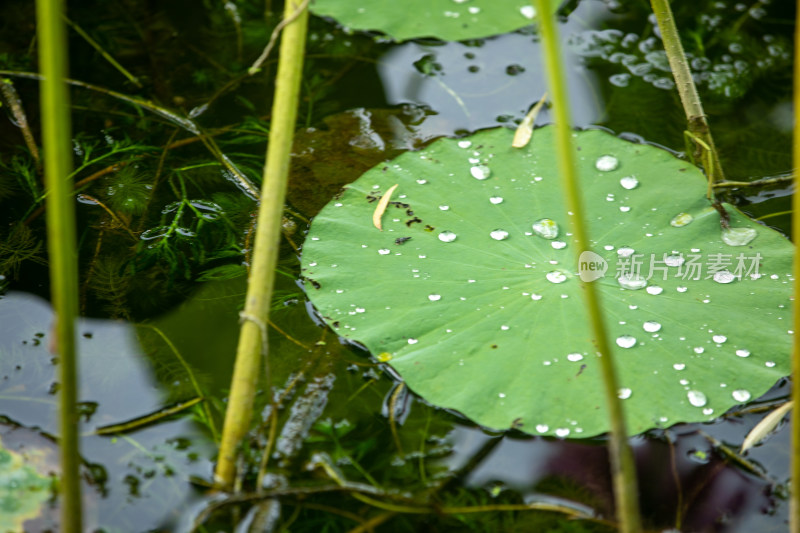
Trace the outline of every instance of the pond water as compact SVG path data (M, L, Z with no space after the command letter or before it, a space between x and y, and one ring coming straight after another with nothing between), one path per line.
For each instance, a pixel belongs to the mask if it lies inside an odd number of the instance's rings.
M256 400L256 422L244 448L239 495L228 498L209 489L237 340L256 205L241 183L260 183L276 58L254 77L242 75L264 46L281 9L253 1L206 4L179 1L160 6L133 0L112 6L92 0L70 8L70 20L94 39L94 45L70 29L71 78L97 87L72 89L82 319L79 323L84 497L87 531L244 531L255 524L275 531L463 531L608 531L603 520L566 522L559 513L504 511L501 506L544 501L609 519L614 515L604 438L565 440L483 430L458 414L435 408L409 391L388 367L325 327L304 293L299 258L310 221L331 198L370 167L442 136L456 136L499 125L514 127L547 90L537 33L532 29L456 44L424 39L394 45L374 36L345 31L331 21L312 17L295 149L269 333L269 373ZM725 197L748 214L788 235L791 191L785 181L791 167L791 63L792 9L779 2L741 3L710 1L674 8L729 181L776 178L774 185L726 188ZM680 424L633 438L645 524L655 530L743 532L785 530L789 431L784 425L740 462L732 453L765 412L754 408L779 404L790 392L785 379L763 397L708 424ZM0 242L0 417L0 439L7 450L33 456L57 440L55 360L48 347L52 340L39 173L6 97L7 118L0 126ZM571 2L560 26L575 127L603 128L625 139L655 144L683 156L685 120L646 4L586 0ZM13 84L38 140L37 84L23 75L35 70L32 4L14 0L0 6L0 70ZM52 508L26 525L27 532L55 528L57 518ZM133 82L104 59L94 46L103 48L136 78ZM134 106L98 87L140 99ZM538 115L537 126L552 121L547 107Z

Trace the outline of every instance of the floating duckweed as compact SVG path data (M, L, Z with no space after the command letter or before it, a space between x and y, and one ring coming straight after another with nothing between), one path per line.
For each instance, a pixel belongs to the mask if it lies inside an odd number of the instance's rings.
M630 190L635 188L639 185L639 181L633 176L627 176L620 179L620 185L624 188Z
M643 323L643 327L644 331L648 332L653 333L657 332L661 330L662 326L660 323L653 321L647 321Z
M508 238L509 234L507 231L501 229L497 229L490 232L490 237L495 240L504 240Z
M648 286L646 290L648 294L654 295L658 295L662 293L663 292L663 288L659 286L654 285L652 286Z
M717 272L713 274L713 280L718 283L725 284L731 283L735 280L735 276L730 272L726 270L722 270Z
M489 167L485 165L478 165L470 168L470 174L476 179L480 180L484 180L490 177L491 171Z
M497 196L493 197L490 197L489 202L495 205L502 203L505 200L501 197Z
M727 337L723 335L715 335L711 338L715 343L720 344L724 343L727 341Z
M688 399L691 405L698 407L704 407L707 403L707 398L705 394L699 391L695 390L690 390L687 394Z
M628 335L623 335L616 338L616 344L622 348L630 348L634 346L637 342L635 337Z
M631 290L638 290L646 287L648 283L646 279L636 274L632 273L628 273L621 276L617 279L620 286L626 289Z
M630 398L632 394L632 390L629 388L620 388L617 395L619 399L626 399Z
M731 246L745 246L754 240L757 235L756 229L740 227L738 228L730 228L722 230L721 237L723 242Z
M583 360L583 355L579 353L571 353L567 355L567 359L572 362L575 362Z
M553 283L563 283L567 278L563 272L559 271L551 271L546 274L546 279Z
M551 244L552 248L557 249L562 249L566 247L568 243L561 241L552 241Z
M625 258L629 257L633 254L635 250L632 248L627 246L623 246L618 249L617 252L618 257Z
M452 242L456 239L457 235L454 233L450 231L442 231L438 236L439 240L446 243Z
M738 402L746 402L751 399L751 395L749 391L742 389L734 390L731 394L734 400Z
M603 155L596 160L595 167L599 170L605 172L616 170L619 166L619 160L615 157L611 155Z
M381 255L387 255L391 253L392 252L388 249L379 249L378 252Z
M686 213L679 213L670 221L670 225L674 227L681 227L685 226L689 224L693 221L693 215Z
M550 218L545 218L538 221L532 225L533 231L538 235L546 239L554 239L558 236L559 230L558 224Z
M752 354L749 350L745 349L737 349L736 352L735 352L737 356L744 358L748 357Z
M441 295L439 294L431 294L427 296L430 301L438 301L441 299Z
M386 352L384 352L377 355L376 358L379 362L385 363L390 361L393 357L390 353Z
M526 5L521 7L519 11L520 11L521 15L530 20L532 20L536 15L536 9L531 5Z

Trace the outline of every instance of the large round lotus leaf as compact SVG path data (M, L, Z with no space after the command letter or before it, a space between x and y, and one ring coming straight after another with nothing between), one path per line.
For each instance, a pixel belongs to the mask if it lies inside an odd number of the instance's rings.
M435 37L443 40L454 41L481 38L513 31L531 24L536 14L529 0L371 0L367 2L348 0L317 0L311 4L311 9L316 15L329 16L351 29L380 31L398 41L424 37ZM554 11L558 4L552 1Z
M598 275L605 260L608 270L594 282L599 290L630 433L680 422L710 420L735 405L759 396L789 371L791 267L793 247L785 238L727 206L733 230L725 239L746 244L735 246L723 243L719 215L705 199L706 181L697 169L656 147L630 143L598 130L574 134L592 253L578 268L553 148L553 128L536 129L531 145L521 150L510 147L513 131L492 129L462 140L442 139L421 152L410 152L368 171L325 207L314 220L302 254L308 294L321 315L339 335L363 344L381 361L388 361L414 391L435 405L454 409L490 428L516 427L534 434L586 437L609 431L599 365L583 302L579 272ZM371 224L378 198L394 184L399 184L382 219L383 232Z

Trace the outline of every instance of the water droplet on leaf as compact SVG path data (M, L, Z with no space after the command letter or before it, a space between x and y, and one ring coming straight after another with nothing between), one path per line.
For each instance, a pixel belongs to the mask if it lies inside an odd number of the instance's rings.
M632 390L629 388L620 388L618 391L618 398L623 400L626 399L630 398L632 394Z
M628 273L621 276L617 279L620 286L626 289L631 290L638 290L643 288L647 286L647 280L639 275L632 273Z
M559 230L558 224L555 221L545 218L538 221L532 225L533 231L538 235L546 239L554 239L558 236Z
M635 188L639 185L639 181L633 176L627 176L620 179L620 185L624 188L630 190Z
M758 234L755 228L745 228L741 227L739 228L730 228L722 230L721 239L722 237L723 242L731 246L745 246L754 240Z
M454 233L450 231L442 231L438 236L439 240L446 243L452 242L456 239L457 235Z
M437 294L431 294L427 297L431 301L438 301L441 299L441 295Z
M706 395L700 391L694 390L690 390L687 394L688 399L691 405L698 407L702 407L706 405L707 401Z
M616 170L619 166L619 160L615 157L611 155L604 155L599 157L595 163L595 167L599 170L605 172Z
M536 16L536 12L535 8L531 5L524 5L519 10L522 15L523 16L528 19L531 20Z
M679 213L670 221L670 225L674 227L682 227L687 225L693 221L693 215L686 213Z
M743 349L739 349L735 352L737 356L744 358L748 357L752 354L749 350Z
M731 283L735 280L735 276L730 272L726 270L716 272L713 276L713 280L718 283L725 284Z
M572 362L575 362L583 360L583 355L579 353L571 353L567 355L567 359Z
M735 401L739 402L746 402L751 399L751 395L748 390L741 389L735 390L730 393Z
M563 283L567 278L563 272L559 271L551 271L546 274L546 279L553 283Z
M622 246L624 247L620 247L617 251L618 257L626 258L631 256L634 252L635 251L633 248L626 246Z
M623 348L629 348L634 347L637 341L635 337L628 335L624 335L617 337L616 342L617 345Z
M476 179L480 180L484 180L490 177L491 171L489 167L484 165L478 165L470 168L470 174Z
M497 229L490 232L490 234L491 238L495 240L504 240L508 238L509 234L507 231L501 229Z
M653 333L657 332L661 330L662 326L660 323L653 321L647 321L643 323L643 327L644 331L648 332Z

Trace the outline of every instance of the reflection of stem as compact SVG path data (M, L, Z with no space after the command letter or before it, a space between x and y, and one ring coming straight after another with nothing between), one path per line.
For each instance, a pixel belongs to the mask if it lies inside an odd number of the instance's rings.
M194 375L192 370L177 348L165 334L157 327L153 325L144 323L135 324L136 327L142 327L151 329L163 340L184 368L198 397L202 398L205 397L201 388ZM207 401L203 406L214 441L219 441L219 435Z
M471 115L465 103L457 93L453 90L438 77L434 76L434 80L439 84L441 88L447 92L458 104L468 119L472 116Z
M403 450L397 429L395 416L397 405L397 400L405 388L405 383L400 382L391 396L389 406L389 415L390 429L397 448L398 454L402 457L404 454Z

